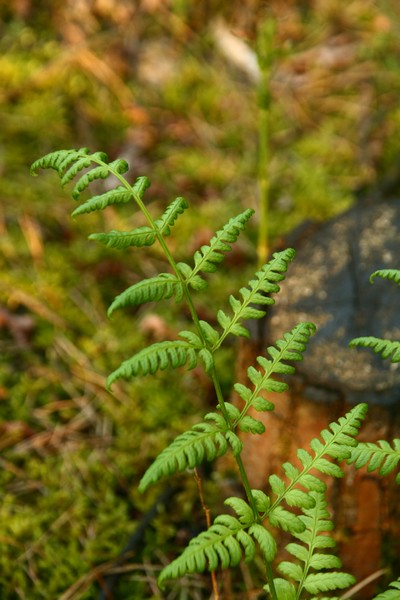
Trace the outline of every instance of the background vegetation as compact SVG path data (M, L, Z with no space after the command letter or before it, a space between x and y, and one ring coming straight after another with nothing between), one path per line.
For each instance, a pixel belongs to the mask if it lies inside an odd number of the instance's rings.
M154 378L116 387L112 396L103 389L106 375L147 340L173 335L186 319L186 314L156 316L140 310L106 319L106 309L113 297L130 284L159 270L160 255L139 264L133 252L129 259L86 240L89 231L117 228L130 221L129 208L71 222L72 202L50 175L32 181L28 166L38 157L57 148L85 146L128 159L133 175L150 175L154 207L183 194L195 208L182 221L176 254L190 252L241 207L258 208L259 76L255 55L258 27L267 20L274 23L270 73L269 164L264 166L268 176L271 204L269 230L273 244L306 218L325 219L347 208L353 201L398 192L400 57L400 10L395 0L306 0L240 1L142 0L15 0L0 3L0 334L0 488L0 597L9 599L98 598L105 577L116 570L115 560L154 498L138 496L135 483L156 453L208 403L210 390L200 371L175 375L178 384L167 387ZM153 574L174 550L172 540L193 535L186 525L196 510L203 519L195 482L178 493L181 511L166 523L160 514L130 564L119 568L115 598L159 598ZM228 261L226 273L214 285L223 289L237 287L228 266L241 265L241 285L256 260L257 219ZM173 588L167 598L207 598L208 581L200 578ZM238 598L257 597L257 573L243 572L245 584L229 583ZM206 298L202 299L204 315L210 319ZM227 366L233 357L227 350Z

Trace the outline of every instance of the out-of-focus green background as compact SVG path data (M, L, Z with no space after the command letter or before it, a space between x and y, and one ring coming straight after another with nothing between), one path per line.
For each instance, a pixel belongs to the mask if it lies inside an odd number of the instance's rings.
M398 192L400 144L400 10L397 0L242 0L197 2L193 0L4 0L0 2L0 506L0 597L6 599L95 599L122 548L161 487L141 498L136 490L138 479L155 455L173 438L212 406L211 390L202 371L170 373L115 387L112 395L104 391L105 376L146 343L176 335L189 316L181 309L166 304L117 313L110 323L105 312L113 297L130 284L166 268L158 251L123 255L86 240L89 232L132 227L136 220L131 206L71 221L72 200L51 172L32 179L28 166L41 155L60 148L86 146L130 161L132 178L144 174L152 179L148 207L157 216L167 201L183 194L192 206L174 230L171 245L178 258L186 258L229 218L244 207L258 208L259 80L255 50L261 24L274 23L272 54L268 179L270 183L269 243L281 243L288 231L306 219L325 219L346 209L356 199ZM160 598L155 582L157 571L193 533L193 513L200 527L203 519L195 484L189 476L185 487L147 533L139 551L119 575L113 598ZM258 214L225 264L225 269L212 283L216 311L206 297L198 297L201 316L212 321L229 293L245 283L256 265ZM166 598L208 598L209 579L200 578L174 586ZM236 598L257 598L258 574L248 571L231 586ZM223 355L226 391L232 383L232 350L228 348ZM211 505L221 496L210 482L205 484Z

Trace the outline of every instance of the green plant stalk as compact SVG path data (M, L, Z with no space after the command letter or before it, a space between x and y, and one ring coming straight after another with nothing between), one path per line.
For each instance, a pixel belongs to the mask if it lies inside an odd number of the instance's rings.
M268 107L261 106L259 120L259 157L258 172L259 194L259 207L260 211L258 235L257 253L258 259L258 266L260 267L267 262L269 251L269 192L270 186L268 168L270 155L269 142L270 120L270 111ZM268 75L267 73L264 80L268 80Z
M273 65L273 39L275 27L273 20L266 20L260 27L257 43L257 52L261 78L258 91L259 99L259 132L258 171L259 203L260 216L259 218L258 241L257 245L258 265L261 266L267 262L269 251L269 209L270 181L269 174L270 152L270 131L271 93L270 89L271 85L271 77Z

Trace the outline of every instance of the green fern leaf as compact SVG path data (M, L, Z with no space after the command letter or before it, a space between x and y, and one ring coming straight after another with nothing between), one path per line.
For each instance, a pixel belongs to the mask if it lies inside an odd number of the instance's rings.
M49 153L37 160L32 164L30 172L34 176L36 176L39 169L43 169L50 168L56 170L60 178L61 178L66 168L67 168L72 164L79 159L87 157L90 153L90 150L86 148L82 148L78 150L71 149L69 150L60 150Z
M127 379L137 376L142 376L150 373L154 373L158 370L163 370L169 367L176 368L181 367L188 363L188 369L194 368L197 364L197 355L196 351L191 344L186 341L175 340L177 341L166 341L153 344L145 348L129 359L123 362L119 368L110 374L106 381L108 390L115 381L122 378Z
M72 217L100 210L103 210L109 206L115 204L127 203L137 196L137 197L141 198L145 190L150 184L149 180L145 177L139 177L131 189L128 189L124 186L119 186L100 195L94 196L83 203L72 212Z
M230 304L234 315L230 317L221 310L218 310L217 319L223 331L217 346L220 346L228 334L248 337L250 332L239 322L248 319L259 319L265 315L265 311L259 308L255 309L252 305L254 304L260 306L274 304L274 300L264 294L277 293L280 289L277 283L283 280L289 263L295 257L295 251L290 248L282 252L275 253L272 260L268 263L259 271L255 275L255 279L250 281L247 288L242 288L239 290L242 300L238 300L233 296L230 297Z
M240 562L243 552L246 561L252 560L255 552L255 546L250 537L244 530L248 527L231 515L219 515L209 529L201 533L196 537L192 539L181 555L166 567L162 571L158 580L159 585L162 590L166 580L178 578L188 573L203 572L207 566L209 570L214 570L220 566L224 569L235 566Z
M390 583L389 585L389 589L375 596L373 600L399 600L400 596L400 578L397 579L397 580Z
M187 284L193 286L193 280L200 272L207 273L212 273L216 271L219 265L224 259L225 253L231 250L230 244L234 243L250 218L254 213L252 209L248 209L243 212L229 221L211 240L209 245L202 246L200 250L196 251L194 258L194 267L190 275L187 280Z
M73 164L63 174L60 181L62 187L63 187L77 176L79 172L85 168L90 168L93 161L95 162L99 161L104 164L104 159L107 159L107 155L102 152L95 152L97 153L82 156L77 158ZM105 178L102 176L103 170L95 167L92 181L98 178ZM82 184L82 189L85 189L89 183L87 172L81 178L86 184ZM79 198L79 192L75 194Z
M400 270L394 269L381 269L383 270L378 270L371 274L370 278L370 282L374 284L374 280L376 277L385 278L393 281L397 284L400 285Z
M352 576L345 573L327 570L341 568L341 562L338 557L332 554L319 551L323 549L335 547L335 542L327 533L334 528L329 514L326 509L327 505L324 494L319 492L309 492L314 504L310 507L303 509L303 515L298 516L304 525L304 531L292 534L302 543L290 543L285 548L298 562L283 561L277 566L280 573L295 581L298 586L296 594L296 598L302 597L303 589L312 594L346 588L355 582Z
M270 509L268 514L268 518L270 522L274 527L278 527L285 531L289 532L293 534L302 532L304 529L304 525L298 516L280 506L275 506Z
M352 347L357 347L372 348L376 354L381 354L383 359L390 358L392 363L396 363L400 362L400 342L387 340L378 338L371 336L365 336L363 337L355 338L350 341L349 346Z
M164 213L160 218L155 221L155 225L156 225L160 233L165 237L170 235L170 228L172 227L179 216L181 214L190 206L184 197L178 197L173 201L169 204Z
M264 558L267 562L271 562L274 560L277 550L277 548L275 540L271 533L264 527L258 523L254 523L249 529L249 533L258 543L262 552Z
M244 525L249 526L254 522L255 517L252 509L246 501L240 498L234 497L229 497L223 503L229 506L235 511L239 518L240 523Z
M182 282L174 275L166 273L161 273L158 276L142 280L127 289L115 298L108 310L108 316L111 316L115 310L129 306L135 306L147 302L158 301L174 297L177 303L182 299L184 291Z
M338 465L326 459L325 456L342 460L350 458L353 448L358 444L354 438L358 432L361 422L367 411L367 404L361 404L356 406L348 413L336 422L330 424L328 429L321 432L322 442L315 437L309 444L314 452L314 457L308 452L302 449L298 451L297 455L304 469L300 471L290 463L285 463L283 467L286 475L290 482L288 486L278 475L270 475L269 480L272 491L277 497L269 509L261 518L269 517L284 500L288 506L298 506L304 511L311 507L314 492L324 492L325 484L309 472L314 469L335 477L343 477L343 471ZM305 488L307 492L297 493L298 486ZM289 519L286 526L290 527Z
M314 594L320 592L331 591L339 589L344 589L354 584L356 580L352 575L345 573L335 571L331 572L310 574L308 577L304 587L309 593Z
M280 600L296 600L297 598L296 593L296 589L294 585L284 579L280 578L274 578L274 585L276 593L276 597ZM264 586L264 590L271 594L270 585Z
M219 425L207 422L203 422L195 425L188 431L176 437L174 441L158 455L156 459L145 473L139 484L139 491L143 492L151 485L163 478L188 468L193 468L199 465L205 460L211 461L227 452L228 444L225 435L226 425L223 418ZM209 414L204 419L210 419Z
M244 401L245 405L240 415L235 421L235 426L239 424L251 407L257 410L273 410L274 405L266 400L260 395L263 390L270 392L283 392L288 388L287 384L282 382L277 381L272 378L274 374L291 374L295 371L294 367L285 363L286 360L297 361L302 360L305 349L310 337L315 333L315 326L311 323L300 323L290 332L285 334L284 337L276 342L277 348L273 347L269 347L267 351L271 358L270 360L260 356L257 361L264 371L264 374L253 367L250 367L247 372L250 380L254 386L253 392L248 387L238 383L234 384L234 389Z
M92 169L82 176L76 184L73 189L71 194L73 199L76 200L80 198L80 193L86 189L89 185L92 182L99 179L105 179L111 174L107 167L99 166ZM61 183L63 186L64 177L62 177Z
M72 213L72 218L82 214L85 214L99 210L103 210L107 207L113 204L128 203L132 198L131 192L121 185L116 188L108 191L103 194L91 197L91 198L76 208Z
M347 459L348 464L354 464L356 468L360 468L368 464L367 469L368 472L379 470L379 475L386 476L396 468L400 461L400 439L393 439L393 449L387 441L381 440L376 443L368 442L360 442L356 447L351 449L351 456ZM400 471L396 477L396 482L400 484Z
M154 244L156 240L156 232L147 226L143 226L130 231L121 232L121 231L112 230L106 233L96 233L89 235L89 239L99 242L111 248L122 249L130 247L139 247L150 246Z
M246 415L239 420L239 427L241 431L260 435L265 432L265 428L264 424L260 421L248 415Z

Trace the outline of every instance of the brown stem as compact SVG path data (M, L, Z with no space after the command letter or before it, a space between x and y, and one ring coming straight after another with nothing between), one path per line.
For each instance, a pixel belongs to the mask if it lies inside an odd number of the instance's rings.
M205 515L207 528L210 528L211 524L210 510L206 504L204 498L202 486L202 482L198 472L197 468L194 468L194 478L196 482L198 490L200 500L203 511ZM211 577L212 587L214 595L214 600L220 600L217 581L215 571L210 572Z

